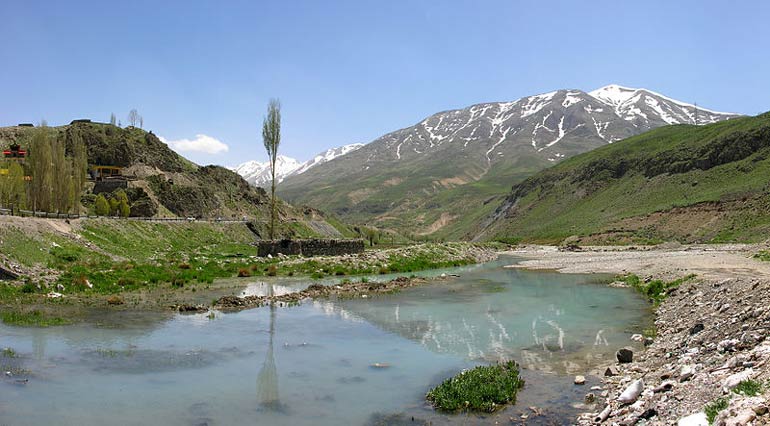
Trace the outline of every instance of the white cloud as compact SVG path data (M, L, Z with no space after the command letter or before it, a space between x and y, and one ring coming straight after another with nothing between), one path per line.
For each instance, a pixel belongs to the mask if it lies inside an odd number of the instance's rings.
M158 137L162 142L166 143L169 147L178 152L199 152L209 154L217 154L227 152L230 150L228 145L213 137L203 134L197 134L194 139L190 140L191 139L168 140L162 137Z

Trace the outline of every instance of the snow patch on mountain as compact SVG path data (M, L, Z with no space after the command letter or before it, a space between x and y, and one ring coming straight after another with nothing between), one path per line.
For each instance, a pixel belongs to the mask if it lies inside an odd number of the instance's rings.
M301 174L313 168L314 167L361 148L365 144L351 144L343 146L329 149L315 156L311 159L303 163L291 157L280 155L276 158L276 179L278 183L282 182L288 176ZM252 160L243 163L230 169L242 176L248 182L253 185L263 187L269 186L272 178L270 163Z

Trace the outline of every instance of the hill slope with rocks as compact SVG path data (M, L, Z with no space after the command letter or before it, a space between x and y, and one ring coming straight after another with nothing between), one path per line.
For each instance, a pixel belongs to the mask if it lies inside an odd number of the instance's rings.
M684 123L701 124L722 121L738 115L701 109L645 89L632 89L611 85L594 91L560 90L507 102L478 104L463 109L439 112L412 126L387 134L360 148L299 175L287 177L279 187L279 193L289 201L312 204L354 222L365 222L381 226L415 230L415 234L443 238L459 238L499 206L511 186L536 172L570 157L661 126Z
M125 182L88 184L83 197L83 206L89 208L96 193L113 192L123 186L131 202L132 216L213 218L238 219L245 217L258 223L268 223L270 213L268 196L264 190L250 185L235 172L219 166L198 166L173 151L154 134L135 127L123 128L108 124L88 122L74 122L69 125L47 128L53 137L64 141L69 152L75 139L81 139L86 146L89 165L115 166L123 167L122 174L130 179ZM281 201L279 214L288 234L340 236L339 232L327 222L320 211L309 208L297 209ZM28 144L30 137L38 128L12 126L0 129L0 146L4 147L14 142L24 145Z
M679 125L660 128L572 158L539 173L514 186L506 200L483 224L476 238L504 238L528 241L557 243L572 235L584 243L642 243L677 240L683 243L743 241L756 242L765 240L770 230L770 186L767 179L770 174L770 112L754 117L744 117L703 126Z

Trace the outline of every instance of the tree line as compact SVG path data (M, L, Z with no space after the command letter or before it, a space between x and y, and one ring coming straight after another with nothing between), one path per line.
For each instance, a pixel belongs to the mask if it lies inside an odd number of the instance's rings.
M79 214L81 210L80 197L87 179L87 151L82 136L76 129L72 129L63 137L59 137L55 131L47 127L41 127L31 131L29 137L22 141L27 150L27 156L23 162L13 159L2 159L3 163L0 167L4 172L0 177L0 204L7 208L41 211Z

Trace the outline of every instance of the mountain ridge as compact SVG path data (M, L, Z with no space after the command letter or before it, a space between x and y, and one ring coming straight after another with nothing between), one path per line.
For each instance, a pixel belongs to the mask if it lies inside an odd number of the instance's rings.
M276 160L276 173L277 183L282 182L286 177L301 174L316 166L332 160L337 157L344 155L357 149L364 145L359 143L355 143L329 149L316 155L312 158L304 162L295 159L284 155L278 155ZM251 160L232 167L227 167L242 176L245 180L254 186L265 187L269 186L272 176L269 162L260 162L256 160Z
M513 185L535 172L572 156L661 126L683 122L694 123L696 114L693 106L646 89L631 89L616 85L608 85L594 91L595 95L577 89L563 89L503 102L482 103L430 115L414 125L390 132L354 151L318 166L303 174L287 177L278 187L279 194L293 202L310 203L350 221L411 230L418 234L446 238L457 238L493 210ZM740 115L698 108L697 116L700 124L726 120ZM621 92L624 96L613 103L605 99L615 92Z
M500 207L468 237L479 239L502 239L528 242L557 243L569 237L576 242L591 244L621 243L634 244L676 240L684 243L703 242L758 242L765 239L770 227L770 192L766 179L770 168L770 112L754 117L746 117L702 126L678 125L659 128L612 145L579 155L534 175L514 186Z

